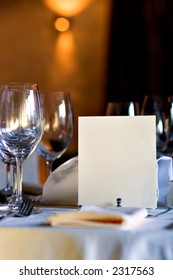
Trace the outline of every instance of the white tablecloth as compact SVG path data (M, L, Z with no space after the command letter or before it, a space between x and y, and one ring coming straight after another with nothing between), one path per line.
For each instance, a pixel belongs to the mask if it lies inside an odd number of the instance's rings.
M74 209L52 208L43 208L39 214L34 214L25 218L8 218L0 221L0 259L16 259L25 260L29 259L34 260L71 260L110 260L114 259L123 260L153 260L157 259L164 260L173 260L173 230L171 229L173 222L173 210L160 214L167 209L154 209L148 210L152 217L147 217L137 228L130 230L123 230L112 228L91 228L69 227L62 227L56 228L41 225L51 215L60 211L77 211Z

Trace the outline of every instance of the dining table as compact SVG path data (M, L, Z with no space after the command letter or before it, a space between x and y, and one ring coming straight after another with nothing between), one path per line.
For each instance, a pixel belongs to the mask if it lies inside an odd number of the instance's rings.
M98 208L92 208L96 205L83 205L79 207L77 198L78 196L77 180L78 176L78 158L74 157L62 165L51 173L43 187L38 186L34 184L23 184L23 192L35 201L33 211L29 216L23 217L17 217L9 216L0 218L0 260L81 260L85 261L92 260L96 261L107 260L173 260L173 200L172 168L172 158L164 157L157 161L158 167L158 195L157 206L154 208L148 208L139 206L138 213L143 216L138 216L137 224L132 223L127 227L118 226L113 224L109 225L107 216L103 224L93 218L93 223L71 223L77 215L82 215L81 211L89 206L95 214L98 214ZM120 215L127 212L127 208L134 208L132 207L125 207L123 203L120 208L115 205L111 207L107 206L103 207L103 212L110 210L111 214ZM54 217L62 217L61 223L54 224L49 222ZM65 224L64 222L67 215L69 220ZM131 221L134 221L134 216L131 216ZM168 202L166 198L170 198Z
M0 220L0 260L173 260L173 207L162 207L146 209L148 214L137 226L126 229L116 227L96 226L95 227L75 225L69 225L51 226L45 222L54 215L79 211L79 207L69 206L47 205L36 205L31 215L27 217L7 217Z

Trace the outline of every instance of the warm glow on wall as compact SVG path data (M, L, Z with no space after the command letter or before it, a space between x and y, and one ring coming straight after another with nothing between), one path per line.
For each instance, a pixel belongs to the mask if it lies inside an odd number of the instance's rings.
M83 11L93 0L44 0L45 4L54 12L59 15L69 17L74 16Z
M61 69L61 73L63 74L65 73L66 75L70 74L70 76L73 72L75 68L76 61L75 60L75 43L74 38L72 32L68 31L66 32L60 33L57 39L56 45L55 48L56 48L55 51L56 60Z

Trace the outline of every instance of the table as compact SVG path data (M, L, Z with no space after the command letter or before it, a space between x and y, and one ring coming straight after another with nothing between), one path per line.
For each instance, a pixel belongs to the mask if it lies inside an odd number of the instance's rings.
M22 218L8 218L0 221L0 259L3 260L86 260L111 260L115 259L122 260L168 260L173 259L173 210L157 209L148 209L149 213L153 217L147 217L137 228L130 230L122 230L111 228L93 228L71 227L64 227L54 228L56 227L43 226L44 221L51 215L63 211L77 211L72 208L40 207L40 214L33 214L28 217Z

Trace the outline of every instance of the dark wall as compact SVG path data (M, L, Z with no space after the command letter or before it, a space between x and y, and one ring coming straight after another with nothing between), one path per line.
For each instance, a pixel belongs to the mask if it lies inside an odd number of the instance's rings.
M112 0L112 16L110 30L110 36L107 75L107 82L106 91L107 101L143 100L143 96L147 94L153 94L170 95L173 91L173 0Z

